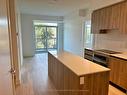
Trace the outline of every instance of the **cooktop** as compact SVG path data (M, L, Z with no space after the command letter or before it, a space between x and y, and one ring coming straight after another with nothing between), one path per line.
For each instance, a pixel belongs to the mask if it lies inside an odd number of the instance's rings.
M118 54L122 52L112 51L112 50L100 49L101 50L96 50L96 52L99 51L97 52L102 52L110 54Z

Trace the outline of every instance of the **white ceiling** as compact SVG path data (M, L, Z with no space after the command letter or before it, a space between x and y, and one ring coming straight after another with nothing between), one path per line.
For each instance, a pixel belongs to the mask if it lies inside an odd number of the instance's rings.
M18 6L21 12L21 13L32 14L44 15L55 16L64 16L69 13L75 10L83 9L87 8L85 9L94 9L98 8L112 4L116 2L123 1L121 0L17 0L18 2Z
M78 10L77 9L86 7L87 3L89 0L18 0L18 5L21 12L21 13L34 14L46 15L57 16L63 16L74 10Z

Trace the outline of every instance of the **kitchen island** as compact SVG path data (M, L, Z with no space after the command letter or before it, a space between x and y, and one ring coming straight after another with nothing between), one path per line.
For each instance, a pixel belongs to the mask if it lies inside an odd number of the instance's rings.
M50 78L55 86L56 90L58 91L59 95L108 95L109 79L109 73L110 69L106 68L95 63L78 56L65 51L62 51L58 52L48 52L48 73Z

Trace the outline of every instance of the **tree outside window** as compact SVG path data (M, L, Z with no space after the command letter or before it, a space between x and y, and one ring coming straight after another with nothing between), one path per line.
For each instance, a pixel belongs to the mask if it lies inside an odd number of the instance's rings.
M57 47L57 26L56 25L54 26L53 27L54 24L51 25L53 26L49 26L52 24L48 24L50 23L47 24L43 23L45 24L41 23L36 23L34 24L35 30L35 36L36 46L36 50L47 49L56 49Z

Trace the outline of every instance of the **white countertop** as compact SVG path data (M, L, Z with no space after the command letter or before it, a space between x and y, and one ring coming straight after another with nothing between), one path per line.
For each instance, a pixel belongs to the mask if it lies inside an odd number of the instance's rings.
M68 52L64 51L59 51L61 52L48 52L51 54L64 64L64 65L72 71L79 76L83 76L83 75L96 73L101 72L109 71L110 69L104 67L95 63L90 61L78 56Z
M112 56L119 58L126 59L127 61L127 52L124 52L120 54L109 54Z

